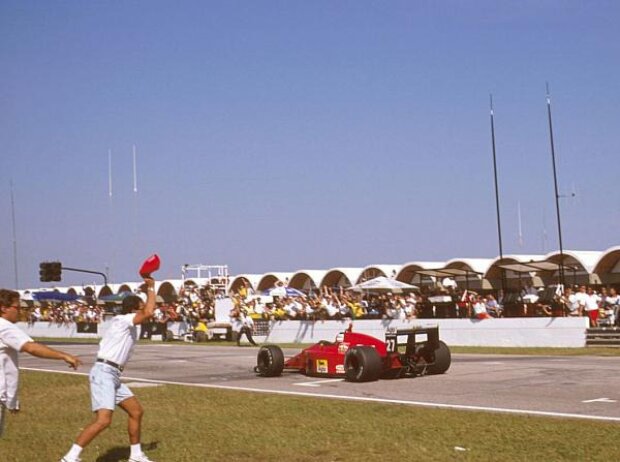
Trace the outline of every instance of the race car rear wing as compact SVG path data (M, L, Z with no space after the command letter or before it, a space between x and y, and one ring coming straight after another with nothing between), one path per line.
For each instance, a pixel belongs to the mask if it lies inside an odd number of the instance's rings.
M385 338L386 347L388 352L399 352L399 345L406 345L405 355L413 355L422 343L428 348L434 350L439 348L439 327L419 327L419 328L399 330L391 332L387 332ZM406 336L406 340L401 338Z

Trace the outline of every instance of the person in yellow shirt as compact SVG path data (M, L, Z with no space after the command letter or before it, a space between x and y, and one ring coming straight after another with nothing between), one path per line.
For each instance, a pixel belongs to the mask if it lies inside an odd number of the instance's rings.
M247 284L245 280L242 280L241 285L238 291L238 295L241 300L245 300L247 298L248 294L248 289Z
M365 311L361 304L358 300L352 299L348 299L346 303L350 310L352 315L352 318L355 319L363 317L365 313Z
M194 327L194 338L196 342L206 342L208 338L208 330L205 319L199 319Z

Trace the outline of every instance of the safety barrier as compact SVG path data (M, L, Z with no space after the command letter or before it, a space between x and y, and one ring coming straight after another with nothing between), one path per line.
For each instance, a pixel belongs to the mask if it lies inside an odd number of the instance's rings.
M415 326L427 327L438 325L441 339L449 345L460 346L523 347L584 347L586 343L586 333L588 326L588 318L563 318L505 318L480 320L462 319L436 319L392 320L361 320L353 322L353 329L382 339L388 329L410 329ZM322 340L333 340L338 333L346 330L352 321L272 321L268 335L255 337L256 341L279 343L289 342L312 343Z
M505 318L480 320L460 319L439 319L331 321L269 321L261 333L267 335L256 335L255 339L260 342L283 343L313 343L322 340L332 340L352 323L354 330L380 338L384 338L386 330L395 329L409 329L415 326L427 327L428 326L439 325L441 339L449 345L460 346L523 347L586 347L586 336L588 325L588 318L582 317L548 318ZM105 321L97 325L97 332L78 333L78 325L74 323L60 325L46 322L38 322L31 325L24 323L18 323L19 327L32 337L51 338L96 338L101 336L107 328L109 321ZM179 339L189 326L183 323L168 324L167 329L173 332Z

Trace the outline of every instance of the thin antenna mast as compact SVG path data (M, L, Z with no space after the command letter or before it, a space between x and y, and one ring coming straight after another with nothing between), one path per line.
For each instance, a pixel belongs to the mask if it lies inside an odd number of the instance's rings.
M548 82L546 83L548 120L550 139L550 144L552 160L555 194L558 232L560 256L559 271L559 283L564 287L565 280L564 269L564 258L562 238L561 223L560 211L558 186L556 166L553 132L551 109L551 102Z
M13 182L11 178L10 183L10 192L11 202L12 222L13 244L14 275L15 279L15 289L19 288L18 268L17 245L16 223L15 214L14 194L13 189Z
M112 152L110 148L108 151L108 180L109 192L109 196L111 199L113 194L112 189Z
M491 93L490 95L490 111L491 131L492 143L493 165L494 175L495 193L496 205L497 227L500 259L503 259L503 252L501 228L498 183L496 153L495 133L494 126L494 119L493 98ZM501 271L501 287L503 293L505 286L505 273L503 269Z

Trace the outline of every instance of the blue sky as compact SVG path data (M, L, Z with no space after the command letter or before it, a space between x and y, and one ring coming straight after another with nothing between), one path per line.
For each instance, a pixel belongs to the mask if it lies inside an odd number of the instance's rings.
M561 199L564 248L600 251L619 243L620 58L619 3L611 1L436 2L432 1L144 1L110 2L4 0L0 5L0 206L0 286L15 287L10 181L14 193L19 286L38 286L38 262L57 259L67 266L109 272L113 281L134 280L141 259L156 251L164 263L158 277L178 277L183 263L228 264L233 274L450 259L456 257L494 257L498 255L489 113L489 93L494 99L504 253L543 253L558 248L544 82L550 82L560 192L577 196ZM99 282L91 276L65 273L66 284ZM132 145L137 149L138 194L133 194ZM108 195L108 150L112 151L113 196ZM518 245L517 203L521 204L523 246Z

